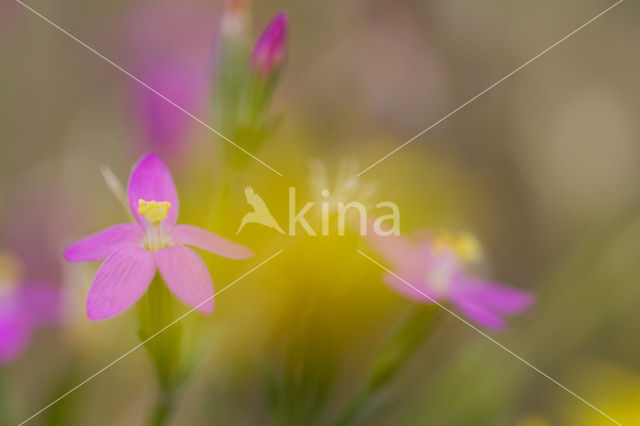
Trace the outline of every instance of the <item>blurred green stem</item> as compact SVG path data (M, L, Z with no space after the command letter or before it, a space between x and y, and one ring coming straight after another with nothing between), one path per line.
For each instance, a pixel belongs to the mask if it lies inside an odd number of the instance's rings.
M420 305L414 307L400 324L383 343L381 349L376 353L363 385L356 394L336 423L336 426L352 426L362 422L380 408L382 400L382 392L416 351L432 333L440 317L440 308L434 305Z
M182 381L180 373L180 352L182 337L182 328L180 323L174 324L176 313L175 304L169 291L159 275L155 276L147 292L137 304L139 325L138 335L141 341L145 341L144 346L151 358L157 375L159 386L159 396L155 406L150 425L154 426L165 425L169 419L176 399L176 392Z
M336 426L345 426L357 424L365 419L371 412L371 408L376 404L375 392L368 388L366 388L354 398L341 417L336 424Z
M7 376L8 372L2 368L0 368L0 424L10 424L10 414L9 393L9 386L5 383L9 380L7 380Z
M212 199L207 222L213 231L225 233L226 229L235 229L239 224L234 224L230 227L228 211L230 203L231 191L232 182L238 182L240 178L239 172L229 165L229 161L221 161L219 164L219 170L216 185L216 189Z
M170 418L173 408L175 400L175 392L171 390L166 390L162 389L159 395L155 406L150 424L150 426L163 426L167 424Z

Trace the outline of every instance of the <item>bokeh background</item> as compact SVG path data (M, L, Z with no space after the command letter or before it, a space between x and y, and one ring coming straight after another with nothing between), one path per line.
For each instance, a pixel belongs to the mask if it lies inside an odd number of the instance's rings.
M472 230L484 244L491 277L537 294L537 305L495 338L546 373L625 425L640 424L640 309L640 95L639 4L627 1L362 176L360 181L376 183L375 200L390 200L400 205L402 232L423 228L460 228ZM289 16L289 55L274 101L279 125L255 154L284 174L281 178L254 161L231 182L224 220L216 220L208 206L216 184L219 146L227 143L193 120L181 135L181 153L166 154L181 195L181 221L206 227L232 239L244 211L243 187L252 184L285 223L287 186L296 186L304 198L320 197L309 190L309 160L317 159L333 177L344 159L356 159L363 169L612 4L608 1L342 1L259 1L251 6L254 39L278 10ZM84 301L96 264L70 265L61 258L63 247L82 236L127 218L102 179L99 166L108 165L125 183L130 167L150 147L137 108L138 84L16 2L3 0L0 7L0 247L19 255L28 275L49 280L67 291L65 326L41 331L20 358L0 367L4 422L17 424L138 343L133 313L104 322L93 323L84 316ZM254 259L236 262L208 258L218 289L281 248L284 253L219 296L213 316L187 319L199 365L181 396L172 425L331 424L347 403L373 352L411 304L383 285L379 268L354 252L362 243L350 238L292 238L254 227L236 238L256 251ZM381 408L364 425L607 425L609 420L463 324L447 315L386 388ZM184 55L203 76L213 75L221 4L211 1L117 1L105 2L29 0L29 5L134 75L147 73L140 58ZM156 394L155 379L146 353L140 349L31 421L35 424L84 425L145 424ZM176 100L210 123L209 87L202 99ZM265 397L264 382L278 382L276 403Z

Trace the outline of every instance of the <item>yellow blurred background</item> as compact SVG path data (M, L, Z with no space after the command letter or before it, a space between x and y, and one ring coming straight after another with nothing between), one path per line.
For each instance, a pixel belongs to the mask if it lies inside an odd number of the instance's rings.
M294 398L276 406L301 412L296 424L329 424L345 405L372 353L412 303L389 290L381 280L381 270L354 250L365 245L354 237L288 237L256 226L234 235L247 206L242 189L253 185L282 224L286 223L288 186L299 188L301 199L311 200L309 161L320 160L333 180L343 159L356 159L361 171L613 4L606 1L437 1L329 0L321 2L263 1L252 4L254 36L282 9L290 16L289 56L272 109L281 116L277 129L254 154L284 174L281 178L253 160L231 183L224 217L213 217L208 203L215 195L219 150L226 142L192 119L184 158L168 158L181 198L180 221L208 228L253 248L255 258L235 263L204 254L218 290L281 248L282 254L217 297L213 316L186 318L198 367L180 400L172 424L207 425L288 424L264 402L262 387L268 375L290 377ZM640 352L638 337L640 290L640 59L640 5L627 0L360 177L360 184L375 183L374 201L393 200L400 207L402 233L423 228L470 229L481 239L488 257L488 273L497 280L536 293L537 304L495 339L624 425L639 424ZM129 94L136 82L19 4L8 0L0 6L0 221L0 248L35 254L46 275L69 291L67 326L42 333L18 360L0 368L3 400L12 423L20 422L137 344L135 315L130 313L95 324L84 316L84 300L97 264L69 265L61 257L63 247L82 236L127 219L99 173L105 164L125 183L131 166L144 151ZM383 408L363 425L604 425L612 422L456 319L444 314L438 327L403 368L384 397ZM143 425L156 394L154 376L143 350L132 354L33 420L33 424ZM171 1L31 1L27 4L126 70L135 68L130 48L132 19ZM158 39L179 44L189 29L189 22L179 20ZM222 5L215 2L181 0L175 5L195 4L216 18ZM326 405L326 417L305 418L303 404Z

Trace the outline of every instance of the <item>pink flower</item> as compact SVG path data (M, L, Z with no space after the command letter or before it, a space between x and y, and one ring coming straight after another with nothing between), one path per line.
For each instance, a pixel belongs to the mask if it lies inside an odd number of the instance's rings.
M138 223L118 224L83 239L67 248L64 255L67 260L74 262L85 262L105 259L94 277L87 299L87 316L93 320L108 319L123 312L134 304L145 292L158 269L172 293L181 301L206 313L213 312L213 284L206 265L196 252L187 246L194 246L230 259L244 259L252 256L251 250L200 228L188 225L176 225L178 214L178 198L175 186L168 168L157 154L146 154L133 168L128 185L128 197L130 209Z
M283 12L279 12L260 36L251 55L249 64L251 69L257 72L265 79L273 75L274 71L281 65L285 58L286 54L287 24L287 15Z
M61 310L62 292L53 286L39 282L31 282L19 283L15 281L14 271L17 260L8 254L0 253L0 364L6 363L17 357L28 345L36 329L41 326L49 326L61 324Z
M197 2L154 1L135 8L129 18L124 33L128 65L137 77L182 108L199 117L206 117L209 112L210 80L215 68L216 16L214 9ZM141 134L140 140L145 144L145 148L178 157L187 151L192 133L197 124L194 120L161 97L136 82L132 82L130 93L134 121Z
M477 323L491 329L500 329L506 327L505 317L522 313L533 303L534 298L530 293L487 280L471 276L467 272L467 265L481 259L481 248L476 238L467 233L449 234L444 233L426 234L415 244L400 236L380 236L368 231L368 240L373 246L392 266L395 276L387 272L383 278L385 282L402 295L422 303L429 303L445 301L449 302L462 313Z

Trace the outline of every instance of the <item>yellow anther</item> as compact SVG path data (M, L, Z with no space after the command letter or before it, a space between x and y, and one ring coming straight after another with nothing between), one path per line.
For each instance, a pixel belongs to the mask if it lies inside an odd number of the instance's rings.
M156 224L166 219L168 214L168 212L171 207L171 203L166 201L159 202L155 201L146 201L140 198L138 204L138 213L144 216L150 223Z
M459 232L455 237L454 248L459 257L466 262L476 262L482 258L482 248L477 238L473 234L466 232Z
M453 234L446 232L441 232L434 241L433 247L435 252L439 252L447 248L451 250L464 262L476 262L482 258L482 248L478 240L473 234L466 232L460 232Z

